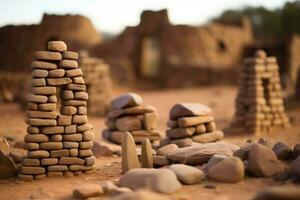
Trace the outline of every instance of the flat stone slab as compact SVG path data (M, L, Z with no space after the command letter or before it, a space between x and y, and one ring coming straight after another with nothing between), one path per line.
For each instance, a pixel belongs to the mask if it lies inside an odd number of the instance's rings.
M171 109L169 115L170 113L170 118L171 120L175 120L182 117L195 116L201 116L210 115L212 112L210 108L205 105L197 103L178 103L180 104L175 104Z
M168 154L167 153L167 158L171 160L174 163L180 163L192 165L200 165L207 162L212 156L216 154L220 154L230 156L232 156L235 151L239 149L240 148L236 145L225 143L218 142L218 143L197 144L193 146L181 148L172 152Z
M111 109L119 109L127 107L137 106L142 104L143 102L142 98L138 95L134 93L128 93L123 95L122 95L112 100L111 105Z

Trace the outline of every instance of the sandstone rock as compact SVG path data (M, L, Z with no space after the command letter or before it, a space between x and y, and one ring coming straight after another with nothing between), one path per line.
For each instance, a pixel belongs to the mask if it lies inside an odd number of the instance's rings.
M32 74L33 78L46 78L48 76L48 72L49 71L40 69L36 69L34 70L33 70Z
M120 178L120 185L123 187L127 187L134 190L142 188L147 188L157 192L170 194L171 193L175 192L181 188L181 184L178 181L174 172L168 169L132 169Z
M299 177L300 177L300 156L298 156L298 158L293 161L292 161L291 165L291 169L293 173Z
M96 140L94 142L92 150L93 152L96 157L107 156L112 156L114 154L120 154L121 152L121 147L112 143L104 141Z
M283 171L283 167L279 160L277 158L273 151L267 147L260 144L253 144L249 152L248 166L250 171L256 176L261 177L270 177L275 175Z
M145 113L144 116L143 124L145 129L148 130L156 130L157 128L157 114L155 113Z
M238 182L242 180L244 176L244 167L243 163L239 158L233 157L232 158L224 159L220 161L208 169L208 177L213 180L219 182L223 182L234 183Z
M45 168L41 167L32 167L22 166L20 171L21 171L22 174L34 175L39 174L44 174L45 172Z
M203 172L199 169L194 167L182 164L174 164L170 166L170 168L176 175L179 181L180 181L184 184L189 184L187 185L196 184L204 180L204 176Z
M285 144L281 142L279 142L275 144L272 150L273 150L273 151L276 155L278 159L283 160L287 160L291 158L293 153L292 149L288 146Z
M172 145L173 144L176 144L179 148L191 146L193 142L192 138L184 138L180 139L177 139L173 140L175 139L171 140Z
M64 59L59 62L59 66L60 68L69 69L73 69L78 68L78 64L77 61L73 60Z
M211 132L198 135L193 136L192 138L194 142L203 143L209 143L219 141L224 138L224 135L222 131L213 131L215 132Z
M221 161L225 159L231 158L229 156L220 154L216 154L212 156L207 163L205 167L208 169L216 164Z
M28 151L27 157L30 158L46 158L50 156L48 155L50 155L48 151L42 150L37 150L33 151Z
M47 112L43 111L28 111L27 113L28 117L33 118L49 119L56 119L57 115L58 115L56 111Z
M197 125L209 122L211 122L215 119L211 116L194 116L190 117L183 117L178 119L178 123L179 127L186 127L197 126Z
M170 111L170 118L171 120L175 120L182 117L193 116L203 116L211 114L211 109L208 107L204 105L195 103L180 103L173 106Z
M297 158L300 154L300 144L296 144L293 149L293 158Z
M0 155L4 155L5 156L9 155L10 151L10 146L8 142L4 137L0 137Z
M85 199L90 197L94 197L102 195L103 193L102 187L100 185L91 183L87 183L87 184L80 185L76 187L73 191L73 197L76 198Z
M44 165L54 165L58 164L58 160L59 162L58 158L45 158L41 159L41 163L42 167Z
M195 132L195 128L176 128L172 129L168 129L166 132L167 137L171 139L176 139L188 137L192 136Z
M238 150L234 152L234 156L237 157L239 157L242 161L247 160L248 160L248 157L250 149L252 144L246 143L246 145L245 145Z
M206 124L206 128L207 132L212 132L216 131L216 126L215 122L210 122Z
M60 150L54 150L50 151L50 155L52 158L61 157L68 157L69 155L69 150L67 149L64 149Z
M31 68L36 69L40 69L44 70L42 69L49 70L53 70L57 69L57 65L53 63L41 61L33 61L31 64Z
M140 106L135 106L126 108L110 110L108 114L107 113L107 118L110 119L114 119L121 116L126 115L137 115L147 113L156 113L156 108L150 105L138 105Z
M82 70L80 68L76 69L66 70L66 75L64 76L71 78L72 77L76 77L84 75L83 74ZM83 84L82 86L84 86Z
M113 200L155 200L169 200L169 198L160 194L145 190L141 189L134 192L130 192L115 196L112 198L110 199Z
M195 134L198 134L196 135L201 134L202 134L206 132L206 126L203 124L199 124L201 125L197 125L196 128Z
M143 139L142 146L142 150L141 159L142 167L145 168L153 168L153 159L151 143L150 143L149 139L145 139L144 141Z
M57 52L43 51L37 51L33 53L35 54L34 55L37 60L55 61L58 61L62 59L62 55L61 54Z
M153 164L155 167L159 167L166 166L172 163L165 157L163 156L154 156L153 159Z
M37 143L25 143L24 146L25 149L30 150L38 150L39 148L39 144Z
M46 96L40 95L36 95L30 94L32 95L29 95L27 99L29 102L40 103L46 103L48 99Z
M123 95L122 95L112 100L111 105L111 109L118 109L128 107L137 106L142 104L143 102L142 98L138 95L134 93L128 93Z
M16 174L17 170L17 168L13 160L9 157L4 155L0 155L0 179L1 179L13 176Z
M60 78L64 77L65 73L65 70L63 69L53 69L55 70L50 70L48 76L50 78Z
M53 86L57 86L64 85L72 83L72 80L69 78L48 78L47 80L47 84Z
M254 200L300 200L300 189L299 187L289 186L275 186L277 187L273 187L265 189L257 194L253 199Z
M138 117L128 116L125 117L117 118L115 123L117 130L122 131L126 131L141 130L143 129L141 121Z
M78 53L77 52L69 51L65 51L63 52L62 53L63 59L67 59L76 60L78 59Z
M140 166L136 151L136 146L134 140L132 136L129 132L125 132L125 133L122 139L122 172L125 173L130 170L135 168L139 168Z
M220 154L230 156L232 156L234 151L238 150L239 148L238 146L231 144L223 143L219 142L221 143L214 143L200 144L193 146L178 149L168 154L167 157L169 159L174 163L179 163L193 165L200 165L207 162L212 156L216 154Z
M165 156L169 153L175 151L173 150L177 150L179 147L175 144L170 144L165 146L164 146L159 149L158 150L156 154L159 156Z
M48 44L48 50L53 51L63 52L67 50L67 45L62 41L49 41Z

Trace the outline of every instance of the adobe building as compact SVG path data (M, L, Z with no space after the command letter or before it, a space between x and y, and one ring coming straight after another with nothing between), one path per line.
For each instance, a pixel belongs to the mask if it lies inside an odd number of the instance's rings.
M93 53L97 56L105 59L108 64L112 66L112 75L121 82L130 82L132 81L156 83L161 86L183 86L199 84L210 84L216 82L229 82L237 80L231 78L236 77L238 69L234 68L241 60L243 56L243 49L253 41L252 31L250 21L246 18L241 19L238 23L232 24L226 24L222 22L213 22L204 26L172 25L169 20L167 10L162 10L158 11L144 11L141 15L140 24L134 27L127 27L121 34L111 41L105 42L98 45L93 49Z

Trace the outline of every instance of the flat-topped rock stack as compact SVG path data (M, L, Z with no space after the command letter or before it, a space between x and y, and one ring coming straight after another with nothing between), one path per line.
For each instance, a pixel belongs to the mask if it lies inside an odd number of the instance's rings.
M216 129L216 125L212 116L212 112L210 108L204 105L195 103L180 103L173 106L170 111L170 119L167 124L169 129L166 131L166 135L170 141L168 142L178 145L179 147L190 146L192 142L205 143L215 142L220 140L224 137L223 132Z
M122 138L125 132L128 131L131 133L136 143L141 143L144 139L148 138L152 142L160 139L160 134L157 128L157 114L156 110L153 106L147 105L143 105L143 101L141 97L134 93L128 93L117 97L111 101L110 110L107 116L106 124L108 128L103 131L103 138L115 143L120 144L122 143Z
M264 51L258 50L255 54L255 58L249 58L245 59L240 78L239 90L237 95L235 109L236 107L235 117L231 127L241 128L250 133L254 133L269 132L275 129L284 128L289 126L289 120L285 113L284 105L282 95L279 72L279 68L277 64L277 59L274 57L268 57Z
M92 115L105 116L109 108L110 99L111 95L111 85L112 83L110 75L110 67L101 59L90 57L87 52L80 52L79 57L79 63L82 70L84 74L85 82L87 87L87 91L89 95L88 104L88 113Z
M28 109L26 123L29 124L25 138L26 147L28 151L27 157L23 161L19 176L20 180L29 181L46 177L56 177L77 175L83 172L91 172L95 159L91 150L93 143L93 139L94 135L92 127L88 122L87 113L87 103L88 97L82 71L78 66L77 62L78 56L77 52L67 51L67 45L61 41L50 41L48 44L48 51L39 51L35 52L35 56L36 60L32 62L32 92L28 97ZM57 97L61 98L61 106L58 105L59 100Z

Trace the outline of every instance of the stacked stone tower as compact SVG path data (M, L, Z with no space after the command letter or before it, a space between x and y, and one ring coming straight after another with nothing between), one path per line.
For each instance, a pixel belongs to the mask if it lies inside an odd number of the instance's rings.
M285 113L282 95L279 72L279 68L275 57L268 57L264 51L258 50L255 54L255 58L249 58L245 59L241 74L238 94L236 100L236 108L235 117L232 125L235 127L244 128L246 132L253 133L269 132L275 129L289 127L289 120Z
M46 177L56 177L77 175L83 172L91 172L95 159L91 150L94 134L91 126L88 122L87 115L87 104L88 96L82 72L77 63L78 55L76 52L67 51L67 47L65 43L61 41L52 41L48 43L48 51L38 51L34 53L36 60L31 63L32 71L32 93L28 98L28 109L26 122L29 126L25 137L25 141L28 152L27 156L23 161L19 176L21 180L29 181ZM57 105L60 101L61 106Z

